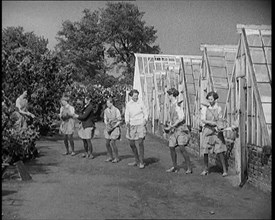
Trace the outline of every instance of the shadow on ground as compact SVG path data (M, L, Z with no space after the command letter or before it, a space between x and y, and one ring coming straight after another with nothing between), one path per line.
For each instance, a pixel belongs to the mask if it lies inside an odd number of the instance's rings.
M17 191L13 190L2 190L2 197L5 196L12 194L17 193Z
M155 163L156 163L161 159L153 157L148 157L150 158L145 158L144 161L145 164L148 165Z

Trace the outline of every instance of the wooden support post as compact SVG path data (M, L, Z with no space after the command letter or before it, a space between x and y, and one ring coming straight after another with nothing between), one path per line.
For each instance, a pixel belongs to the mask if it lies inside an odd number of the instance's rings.
M247 137L247 143L250 144L251 144L252 138L252 122L251 124L252 116L252 97L251 99L252 93L252 88L250 75L248 72L246 75L247 79L246 83L247 97L247 124L246 128L247 132L246 131Z
M251 97L252 95L251 99L252 97L251 103L252 101L251 110L251 132L252 130L251 138L251 144L255 144L256 146L257 135L256 130L257 132L256 127L256 122L257 124L256 115L256 102L253 90L252 88Z
M186 106L186 120L189 120L185 122L188 124L186 125L191 125L190 109L190 102L189 100L187 87L186 82L186 78L184 70L184 62L182 57L181 60L181 65L183 72L183 83L184 87L185 101L187 105Z
M239 138L240 148L241 164L240 181L240 185L243 185L247 179L247 154L246 135L246 125L245 127L246 121L246 107L245 103L242 103L246 100L245 97L245 92L244 87L245 83L245 79L246 78L242 77L240 78L239 79L239 99L240 103L239 122Z
M155 100L156 94L155 96L156 91L155 90L153 86L153 89L152 94L153 92L152 97L153 95L152 100L153 98L152 102L153 100L152 105L152 132L154 135L155 131L155 104L156 104Z

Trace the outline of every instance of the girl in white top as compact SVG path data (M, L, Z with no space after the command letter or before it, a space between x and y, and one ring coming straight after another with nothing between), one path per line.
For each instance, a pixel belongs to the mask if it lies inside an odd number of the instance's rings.
M67 97L62 97L61 101L61 105L59 117L60 117L61 121L60 129L60 133L64 135L64 142L66 150L67 151L63 154L68 156L69 152L69 143L70 141L71 151L72 149L71 155L74 156L75 154L74 150L74 146L73 135L75 126L75 122L73 118L74 113L75 115L75 110L73 106L69 105L68 100L70 99Z
M148 112L144 105L142 101L138 99L139 92L138 91L134 89L129 94L130 98L131 96L131 101L128 102L126 106L125 115L125 121L127 129L126 134L126 138L129 139L130 145L135 157L135 162L130 163L127 165L133 166L137 166L137 164L141 170L145 167L144 160L144 141L146 134L146 126L148 118ZM137 141L139 146L139 155L135 144L135 141Z

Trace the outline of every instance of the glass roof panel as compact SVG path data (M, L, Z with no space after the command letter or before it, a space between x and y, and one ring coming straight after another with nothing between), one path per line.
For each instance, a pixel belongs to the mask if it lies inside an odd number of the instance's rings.
M226 68L222 67L223 68L217 67L213 67L215 66L211 67L211 73L213 77L217 77L215 76L222 77L227 77Z
M265 56L264 58L264 53L262 48L250 48L250 51L253 64L254 63L266 63Z
M261 47L262 45L261 39L259 35L247 35L247 39L249 47L250 46L257 46Z
M263 64L254 64L254 69L257 83L258 82L270 82L267 68L267 65Z

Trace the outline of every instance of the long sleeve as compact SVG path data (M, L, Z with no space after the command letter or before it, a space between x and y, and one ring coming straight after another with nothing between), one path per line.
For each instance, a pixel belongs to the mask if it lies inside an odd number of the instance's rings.
M59 116L61 119L61 115L62 113L63 107L60 107L60 111Z
M87 118L93 110L93 109L92 105L89 105L85 110L83 114L81 114L78 116L78 120L83 121L87 119Z
M70 106L70 113L72 117L75 113L75 108L72 106Z
M18 97L16 100L16 107L20 110L21 110L20 99Z
M107 119L106 108L104 111L104 122L107 126Z
M222 109L219 105L218 108L218 119L222 119L223 115L222 114Z
M118 121L121 121L122 117L121 119L121 114L119 110L120 109L116 109L116 117Z

